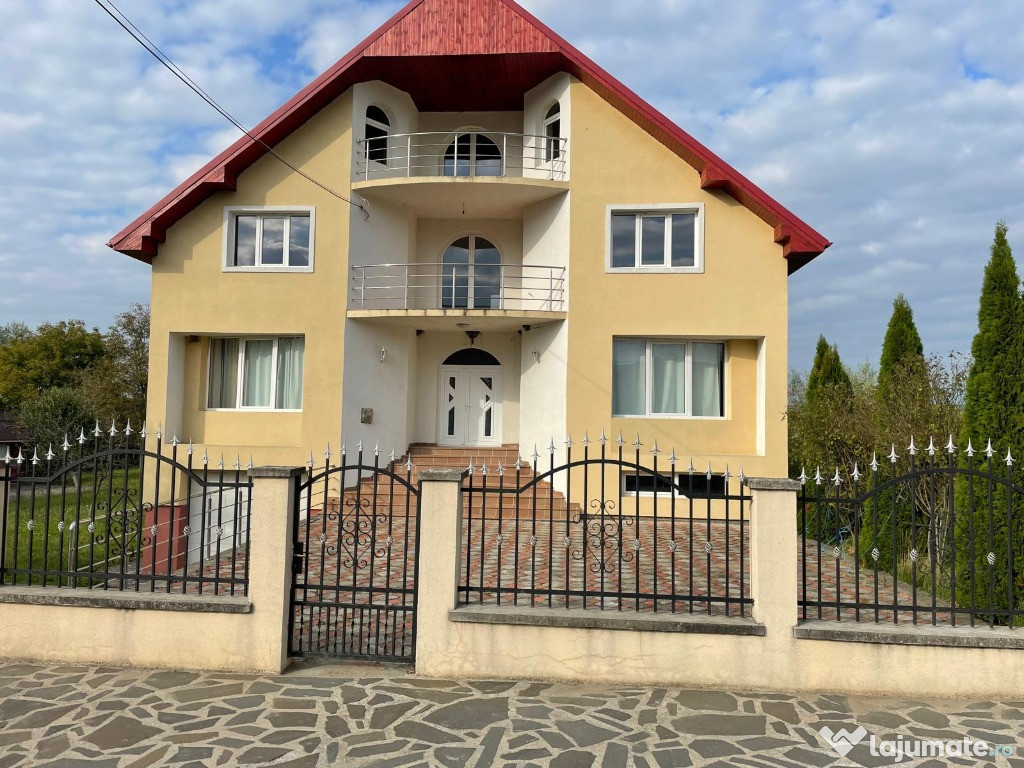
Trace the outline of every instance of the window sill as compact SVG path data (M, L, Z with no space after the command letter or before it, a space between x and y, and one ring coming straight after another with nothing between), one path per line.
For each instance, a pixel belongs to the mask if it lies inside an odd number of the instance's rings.
M287 273L310 274L314 271L313 267L267 266L237 267L224 266L223 273Z
M259 414L299 414L303 413L303 409L285 409L263 408L208 408L203 411L214 413L233 413L240 414L244 413Z
M635 415L626 415L612 414L612 419L657 420L682 420L705 421L729 421L728 417L698 416L693 416L682 414L657 414Z
M253 607L248 597L223 595L188 595L159 593L106 591L99 589L70 588L14 587L0 587L0 604L11 604L103 608L126 610L150 610L188 612L244 614L252 613Z
M605 274L703 274L705 269L701 266L697 267L666 267L606 267Z
M763 636L766 628L749 617L711 617L686 614L648 613L630 613L596 610L545 608L510 606L468 605L449 610L448 618L450 622L465 623L552 627L580 629L604 629L608 630Z

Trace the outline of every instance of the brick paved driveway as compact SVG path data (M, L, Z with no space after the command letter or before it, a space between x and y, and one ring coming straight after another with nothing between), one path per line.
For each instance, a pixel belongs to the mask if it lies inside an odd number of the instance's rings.
M870 756L863 742L843 761L822 742L817 729L864 727L879 737L962 738L965 734L1001 745L1024 745L1024 700L1003 702L923 702L829 695L756 694L498 681L445 681L417 678L397 668L305 666L279 677L0 663L0 768L104 766L110 768L244 766L418 768L684 768L691 765L733 765L748 768L818 765L880 765L884 759ZM995 764L1024 767L1024 760L1000 758ZM936 760L902 765L945 765ZM970 759L965 765L994 764Z

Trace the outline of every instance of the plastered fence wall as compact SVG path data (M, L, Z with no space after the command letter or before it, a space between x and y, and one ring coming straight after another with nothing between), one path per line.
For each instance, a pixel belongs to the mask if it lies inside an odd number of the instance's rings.
M975 647L910 644L928 642L928 627L915 637L893 633L885 642L843 642L797 637L797 581L796 490L793 481L748 480L752 501L750 513L750 588L754 603L752 618L693 623L688 616L637 616L626 612L588 611L588 627L578 626L572 611L528 607L496 609L485 624L468 608L457 607L462 499L458 474L439 472L422 483L415 672L424 676L548 679L630 684L671 685L762 690L822 690L914 696L1017 697L1024 688L1024 651L1013 648L1020 630L956 629L958 642ZM275 673L286 668L293 500L299 469L263 468L254 470L249 587L246 597L150 596L144 593L29 587L0 587L0 658ZM734 633L739 621L747 634Z

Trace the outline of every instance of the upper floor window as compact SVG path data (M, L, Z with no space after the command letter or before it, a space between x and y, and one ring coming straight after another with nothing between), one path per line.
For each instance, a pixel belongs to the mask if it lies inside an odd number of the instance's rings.
M207 408L214 409L301 410L302 404L304 353L304 338L300 336L262 338L212 338L210 344Z
M698 206L657 206L652 209L612 208L610 212L608 268L614 271L685 271L698 272L703 269L702 249L703 207Z
M227 210L225 224L227 239L225 266L228 270L253 271L311 271L313 262L313 212L311 208L270 210L242 208Z
M545 161L548 162L559 159L561 155L561 123L560 104L557 102L550 107L545 116L544 123L545 147Z
M460 177L471 176L502 176L502 155L498 145L490 138L480 133L462 133L457 135L447 148L443 160L443 175Z
M721 343L691 342L672 340L649 340L629 338L614 338L613 343L612 409L614 416L724 417L724 371L725 345Z
M390 119L383 109L372 104L366 110L365 138L366 156L368 160L387 165L388 161L388 138L391 133Z

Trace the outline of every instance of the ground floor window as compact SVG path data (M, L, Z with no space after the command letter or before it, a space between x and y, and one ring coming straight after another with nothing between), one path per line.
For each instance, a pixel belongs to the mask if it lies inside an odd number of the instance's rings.
M710 479L706 472L682 473L671 474L667 472L656 476L651 472L623 472L622 477L622 495L660 495L670 496L674 490L676 497L693 498L723 498L726 490L725 476L720 474L712 474Z
M676 340L650 340L631 338L615 338L613 342L612 410L614 416L669 416L724 417L724 372L725 344Z
M208 408L215 409L301 410L304 356L304 338L300 336L261 338L211 338L209 365Z

